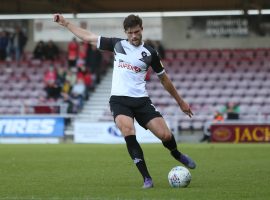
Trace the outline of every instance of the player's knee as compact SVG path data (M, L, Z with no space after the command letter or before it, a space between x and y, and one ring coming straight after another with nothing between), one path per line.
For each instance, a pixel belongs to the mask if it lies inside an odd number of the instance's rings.
M171 133L170 133L166 131L164 131L164 132L160 134L160 137L161 141L167 141L171 140Z
M134 128L126 126L122 126L124 127L121 127L120 131L121 131L123 135L134 135L135 133L135 132Z
M167 141L171 140L171 134L165 134L164 139L163 141Z

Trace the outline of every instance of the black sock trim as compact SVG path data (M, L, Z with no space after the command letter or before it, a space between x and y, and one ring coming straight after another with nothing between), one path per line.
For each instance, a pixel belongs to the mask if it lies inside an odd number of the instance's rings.
M182 155L181 154L178 150L177 148L177 144L173 134L172 133L171 139L168 141L166 141L162 142L164 146L165 147L169 150L171 154L175 159L180 159L178 158Z
M165 147L171 151L176 150L177 150L177 146L173 133L171 136L171 139L167 141L164 141L162 142L164 146Z

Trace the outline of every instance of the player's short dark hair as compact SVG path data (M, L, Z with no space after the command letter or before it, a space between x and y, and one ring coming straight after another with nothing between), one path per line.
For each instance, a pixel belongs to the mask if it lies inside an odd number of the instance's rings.
M132 14L128 16L124 19L123 26L125 31L129 28L136 27L134 26L140 25L138 26L142 27L142 19L137 15Z

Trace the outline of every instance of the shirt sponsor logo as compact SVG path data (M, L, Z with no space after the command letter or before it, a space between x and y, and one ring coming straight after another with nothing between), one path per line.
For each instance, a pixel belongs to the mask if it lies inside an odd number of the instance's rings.
M140 67L134 66L128 63L124 62L122 62L120 61L118 65L118 67L127 69L132 71L136 73L138 73L142 71Z

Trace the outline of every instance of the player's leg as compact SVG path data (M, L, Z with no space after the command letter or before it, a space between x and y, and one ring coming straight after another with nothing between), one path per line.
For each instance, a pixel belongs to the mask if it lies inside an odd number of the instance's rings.
M164 146L165 147L170 151L172 156L177 160L179 161L187 167L191 169L194 169L196 166L195 162L189 157L186 155L181 153L177 148L177 144L173 134L172 134L167 125L165 121L162 117L156 117L152 119L146 124L146 128L150 130L153 134L161 140Z
M118 115L115 119L116 124L118 128L119 128L125 139L127 147L129 154L133 161L136 165L144 180L144 188L149 188L153 187L153 183L150 175L148 171L144 157L143 151L136 138L133 118L123 115Z
M160 139L165 147L170 150L172 156L183 164L187 167L193 169L197 166L196 165L194 161L186 155L183 154L178 151L176 142L174 137L167 125L165 121L159 111L155 108L150 99L151 98L145 97L147 98L143 98L140 106L136 108L135 113L135 117L139 124L146 129L149 129L154 135Z
M129 100L126 98L112 96L110 100L110 107L114 117L115 122L117 126L120 130L125 139L127 148L128 151L130 156L136 165L144 180L144 186L145 188L149 188L153 187L153 185L152 180L147 168L144 157L143 151L136 138L135 131L134 122L134 118L132 109L128 106Z

